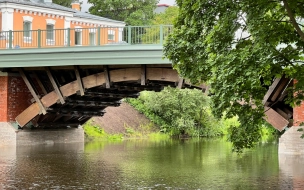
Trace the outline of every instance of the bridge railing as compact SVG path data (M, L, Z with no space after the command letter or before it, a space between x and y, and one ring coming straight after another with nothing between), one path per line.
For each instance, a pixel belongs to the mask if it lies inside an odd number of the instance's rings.
M115 27L77 28L56 29L40 30L9 31L0 31L0 49L8 49L31 48L43 48L62 47L85 46L93 46L116 45L125 45L148 44L158 44L162 45L166 37L172 32L173 26L169 25L162 25L158 26L137 26Z

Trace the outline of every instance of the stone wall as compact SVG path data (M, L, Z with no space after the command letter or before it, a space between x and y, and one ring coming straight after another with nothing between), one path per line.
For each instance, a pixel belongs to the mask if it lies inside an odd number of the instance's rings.
M302 127L290 127L279 139L279 154L285 154L300 155L304 155L304 139L300 138L303 133L303 132L296 131L300 128L304 128Z
M10 124L6 122L0 122L0 147L15 146L16 146L16 131L11 124Z
M84 142L84 130L81 128L72 128L70 129L49 130L19 130L17 134L17 146L28 145L48 144L67 143Z

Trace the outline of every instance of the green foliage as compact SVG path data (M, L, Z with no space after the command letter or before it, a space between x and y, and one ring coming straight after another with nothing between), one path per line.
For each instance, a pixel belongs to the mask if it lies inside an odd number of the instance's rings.
M174 6L173 6L166 8L165 12L156 14L154 18L151 23L153 25L157 27L151 27L146 29L145 32L142 37L142 42L147 44L148 43L159 43L160 41L160 26L163 25L162 27L163 33L163 37L164 39L171 33L172 29L173 29L171 25L173 24L178 15L178 7Z
M143 113L153 122L160 126L162 132L168 133L174 136L182 135L199 136L204 136L209 137L222 135L223 134L220 122L216 120L208 109L209 102L209 98L203 94L200 90L183 89L183 90L169 87L158 93L154 92L142 92L138 99L127 99L128 104L129 103L138 110Z
M52 2L59 5L67 7L69 7L70 9L71 5L71 4L73 0L53 0Z
M208 82L212 88L213 113L220 118L224 112L228 118L239 115L240 126L230 128L230 139L233 143L235 150L239 151L244 148L251 148L260 140L261 136L259 132L263 123L264 109L262 101L268 87L272 82L273 77L285 76L290 78L294 78L298 81L290 91L288 102L292 105L298 104L304 97L302 92L304 88L303 61L304 36L301 23L304 17L303 0L268 1L264 0L245 0L241 1L231 0L224 1L218 0L176 0L180 9L179 14L174 26L174 31L168 38L164 48L165 56L171 60L182 77L191 79L193 83ZM251 108L254 103L255 109Z
M91 139L98 140L108 140L112 141L121 140L122 138L122 134L107 134L103 129L96 125L92 124L92 123L90 120L83 125L84 131L87 137Z
M88 3L94 4L93 5L89 10L91 14L126 22L127 25L139 26L140 25L148 25L153 17L154 16L154 12L153 12L156 7L158 0L103 0L88 0Z

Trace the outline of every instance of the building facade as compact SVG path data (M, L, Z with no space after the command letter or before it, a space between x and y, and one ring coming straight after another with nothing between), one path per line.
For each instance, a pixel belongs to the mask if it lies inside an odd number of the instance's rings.
M126 23L93 15L86 13L80 12L80 5L79 1L74 1L72 4L72 8L65 7L52 3L52 0L0 0L0 27L1 31L0 38L0 47L3 48L19 48L28 47L51 46L71 46L96 45L122 41L122 32Z

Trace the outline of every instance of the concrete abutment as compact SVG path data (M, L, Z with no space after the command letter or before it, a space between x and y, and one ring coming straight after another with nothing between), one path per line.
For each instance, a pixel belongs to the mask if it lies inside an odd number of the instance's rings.
M0 147L12 147L30 145L49 144L72 143L77 143L84 142L84 131L82 127L76 128L59 129L45 130L29 130L31 129L18 130L13 127L13 125L7 122L0 122Z

